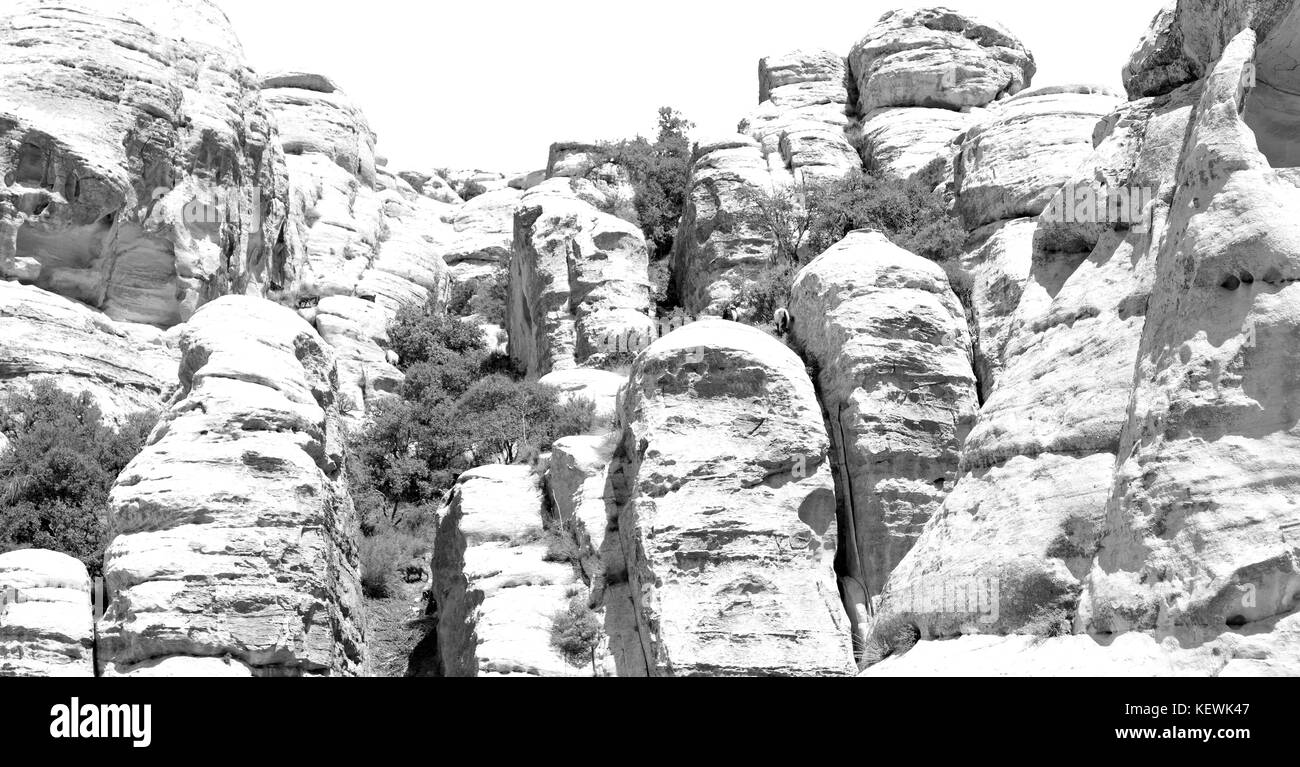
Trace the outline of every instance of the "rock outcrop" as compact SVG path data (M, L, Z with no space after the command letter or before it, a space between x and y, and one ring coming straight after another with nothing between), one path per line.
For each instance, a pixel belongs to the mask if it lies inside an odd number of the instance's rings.
M800 185L804 183L836 179L861 166L857 154L846 136L849 120L846 111L849 99L846 83L846 69L843 57L826 50L798 50L782 55L763 58L759 63L759 106L740 123L739 131L757 141L777 183Z
M836 541L834 484L827 456L828 441L812 385L798 357L762 331L721 320L701 320L661 338L637 359L622 407L620 440L609 471L609 527L603 545L606 627L618 674L636 676L749 675L837 675L852 671L851 645L833 574Z
M287 213L287 175L272 116L224 15L208 0L139 3L21 0L6 7L0 38L0 279L17 279L100 309L111 319L170 327L188 319L202 303L227 293L272 294L287 281L286 264L276 255Z
M971 363L970 338L961 306L940 266L895 246L882 233L854 232L800 271L791 292L792 336L820 373L819 395L829 426L841 502L844 571L871 595L879 595L887 578L908 551L957 479L959 451L977 415L978 401Z
M19 550L0 555L0 677L90 677L94 675L94 623L91 599L91 581L83 563L65 554L39 550Z
M756 201L774 192L772 178L758 144L747 136L737 136L697 142L693 151L693 164L686 203L674 245L674 275L681 304L689 313L719 316L735 305L746 282L762 269L772 264L778 253L776 239L757 212Z
M105 556L105 576L110 602L99 626L98 662L106 675L154 671L161 660L172 658L203 659L202 667L233 663L256 675L350 675L364 669L364 626L358 582L357 520L342 475L335 364L331 351L316 332L290 310L259 299L227 296L204 307L181 333L181 387L141 454L121 473L110 495L110 529L114 536Z
M600 362L601 357L619 365L617 339L652 337L647 244L636 225L600 211L573 195L563 181L555 178L527 192L516 212L507 319L510 357L534 380L556 371Z
M529 467L492 465L472 470L462 475L442 512L434 553L431 596L437 617L435 675L451 677L500 676L584 676L583 670L572 667L550 645L551 618L587 590L573 563L551 555L555 535L541 486Z
M367 186L375 186L377 178L375 147L377 138L363 113L330 78L314 73L285 72L268 75L261 80L262 97L275 113L278 122L280 141L287 155L323 154Z
M0 382L0 395L26 388L36 381L49 380L67 392L89 392L105 416L115 422L132 413L159 409L173 390L180 354L175 347L174 333L167 333L152 326L115 322L96 310L42 289L0 280Z

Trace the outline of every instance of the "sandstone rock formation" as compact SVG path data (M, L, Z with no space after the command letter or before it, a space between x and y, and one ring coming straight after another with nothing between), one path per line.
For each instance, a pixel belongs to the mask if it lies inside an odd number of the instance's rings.
M746 279L773 262L778 252L775 237L755 212L755 197L773 193L773 180L757 143L748 137L739 136L701 141L695 145L689 191L674 246L674 272L678 294L684 308L692 314L720 315L736 303Z
M83 563L65 554L39 550L19 550L0 555L0 677L89 677L94 675L94 624L91 599L91 581Z
M133 413L159 409L175 385L175 377L180 357L172 335L151 326L116 322L87 306L35 287L0 280L0 391L0 395L26 388L38 380L50 380L67 392L90 392L107 419L118 420Z
M549 645L551 617L566 607L569 600L587 589L571 562L553 561L549 554L549 518L542 490L530 467L492 465L463 473L442 513L434 555L431 594L437 614L435 667L438 675L453 677L496 676L570 676L584 673L572 667Z
M275 255L287 212L287 177L271 114L224 15L207 0L185 0L172 4L22 0L7 7L0 40L0 279L18 279L103 310L111 319L169 327L186 320L204 302L227 293L269 294L286 282L285 263Z
M702 320L663 337L637 358L622 407L620 441L609 470L609 529L604 541L606 627L619 675L831 675L847 673L852 667L849 639L832 572L836 545L834 485L826 455L828 442L813 388L798 357L760 330L720 320Z
M957 478L959 452L978 410L968 331L961 306L939 265L894 246L882 233L854 232L800 271L791 292L792 336L819 371L821 402L830 426L833 462L838 467L845 572L876 596L892 571L912 545Z
M636 225L602 212L574 196L567 188L548 181L526 194L516 212L507 315L510 357L534 380L558 370L574 368L601 356L612 356L618 338L651 336L647 246L644 237Z
M268 75L260 81L264 100L274 112L277 119L281 143L287 155L323 154L369 187L376 184L376 137L364 115L330 78L312 73L286 72Z
M309 325L286 308L255 298L225 297L205 306L181 333L181 388L142 452L119 477L111 493L110 527L114 535L106 556L105 577L110 601L99 627L98 662L105 673L130 674L142 663L147 671L164 658L206 658L212 666L227 658L257 675L334 675L359 673L364 667L364 637L358 581L357 521L341 474L335 363L329 348Z
M956 110L982 106L1017 93L1027 87L1036 70L1033 55L1006 29L945 8L929 8L914 11L900 10L887 12L848 54L855 92L857 111L863 115L883 107L941 107Z
M782 183L800 183L835 179L860 166L856 153L845 134L849 121L846 111L849 98L845 83L846 73L843 57L826 50L797 50L780 56L766 57L759 62L759 107L741 122L739 131L757 141L775 179Z
M1300 78L1275 79L1254 93L1244 72L1258 60L1260 71L1280 76L1280 63L1273 58L1294 41L1294 25L1283 44L1273 45L1248 28L1234 38L1206 80L1182 154L1166 236L1160 250L1146 327L1137 356L1136 382L1119 446L1120 468L1090 586L1089 630L1100 631L1162 630L1212 636L1294 614L1300 600L1295 503L1297 433L1293 376L1298 360L1294 283L1300 267L1300 172L1272 162L1285 154L1269 154L1270 140L1300 143L1293 132L1285 138L1251 132L1249 100L1295 90Z

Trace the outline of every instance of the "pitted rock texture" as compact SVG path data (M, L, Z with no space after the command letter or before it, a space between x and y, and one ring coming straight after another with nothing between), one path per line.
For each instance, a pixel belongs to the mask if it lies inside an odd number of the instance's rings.
M961 446L975 419L978 407L969 336L962 308L940 266L895 246L881 233L854 232L801 270L791 291L792 336L819 370L821 402L827 416L839 482L847 572L876 596L956 480Z
M645 238L636 225L600 211L563 189L557 191L551 180L526 194L516 212L514 244L511 258L507 318L510 357L534 380L558 370L568 370L607 357L615 339L631 334L649 338L652 328L648 272L648 252Z
M40 380L49 380L66 392L89 392L106 417L116 422L133 413L160 409L174 388L180 353L175 347L175 333L166 333L153 326L115 322L101 313L82 304L31 286L0 280L0 382L0 395L27 387Z
M845 134L849 121L846 111L849 99L846 84L846 71L843 57L826 50L797 50L778 56L766 57L759 62L759 106L740 123L739 132L750 136L758 142L774 176L782 182L800 183L834 179L860 167L856 153Z
M828 441L813 387L799 358L769 335L747 326L709 318L686 326L657 341L636 360L622 408L621 434L610 472L609 528L604 541L606 627L620 676L752 675L757 676L839 675L853 671L849 635L833 572L836 539L834 484L826 454Z
M1271 164L1243 117L1256 93L1245 86L1244 70L1254 62L1261 72L1271 69L1273 50L1256 44L1256 34L1248 28L1237 35L1207 78L1182 152L1167 234L1159 253L1147 322L1137 357L1137 377L1119 449L1121 464L1090 586L1088 628L1099 631L1151 630L1219 634L1295 613L1300 599L1300 567L1295 500L1300 475L1294 457L1300 445L1295 416L1297 389L1290 383L1300 362L1295 291L1300 275L1300 176Z
M938 165L950 160L956 151L953 141L967 128L980 119L979 115L934 108L908 107L890 107L876 110L864 116L858 130L861 156L867 170L877 174L900 179L911 179L921 177L923 171L934 171Z
M855 90L856 112L866 114L884 107L938 107L956 110L986 105L1019 92L1030 85L1036 70L1033 55L1012 35L1002 27L942 7L916 10L896 10L885 14L848 55Z
M566 608L570 599L585 593L586 587L572 563L554 560L548 554L548 536L554 535L541 486L529 467L493 465L474 469L461 476L441 514L433 561L431 596L437 610L435 667L437 675L449 677L501 676L565 676L590 675L590 671L571 667L549 644L552 615Z
M65 554L50 551L27 549L0 554L0 677L90 677L94 675L94 626L90 578L83 563Z
M208 0L144 3L20 0L5 7L0 37L0 279L17 279L97 308L113 319L169 327L187 320L202 303L227 293L271 294L286 281L285 264L275 254L287 211L287 176L272 117L225 16Z
M1092 85L1036 88L1006 100L997 111L956 139L960 146L954 171L957 194L957 210L969 230L1000 220L1039 215L1069 176L1092 152L1094 132L1099 122L1119 105L1118 98Z
M317 333L290 310L256 298L225 297L205 306L181 332L181 387L141 454L122 472L110 494L110 543L104 561L109 604L99 626L98 661L103 673L128 674L166 658L234 659L261 675L352 675L364 668L364 623L358 579L358 524L341 472L342 450L336 405L336 367L331 351Z
M737 136L701 141L693 149L693 164L686 203L674 245L674 276L682 305L689 313L719 316L735 305L747 280L774 261L779 250L774 237L754 208L756 197L773 193L772 177L758 145L747 136Z
M924 636L1010 632L1046 635L1071 630L1079 613L1085 579L1096 555L1133 379L1133 368L1173 188L1173 176L1191 107L1192 86L1169 96L1124 104L1101 121L1097 148L1069 175L1071 184L1150 189L1149 201L1134 221L1099 221L1081 227L1058 219L1049 208L1038 218L1003 221L977 231L959 269L969 288L971 321L984 400L977 423L962 446L960 479L905 560L892 572L876 625L887 629L901 619L915 623ZM943 585L979 597L958 607L941 603Z

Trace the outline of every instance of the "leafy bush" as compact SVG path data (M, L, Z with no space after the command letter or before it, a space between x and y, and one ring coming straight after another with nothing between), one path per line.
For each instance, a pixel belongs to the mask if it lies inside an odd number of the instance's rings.
M465 203L471 200L488 192L487 187L480 182L474 180L470 180L463 185L459 191L460 196Z
M602 145L590 164L592 174L611 161L627 172L634 190L637 218L650 246L652 260L662 258L671 252L678 224L685 204L691 168L691 146L688 133L694 126L673 108L664 106L659 111L657 136L653 142L643 137Z
M10 441L10 448L0 455L0 552L33 547L63 552L82 560L94 576L101 573L109 491L118 474L140 452L158 417L151 412L132 415L116 428L107 424L90 394L69 395L46 381L36 384L29 393L10 395L0 406L0 428Z
M567 609L555 613L552 617L550 632L550 644L571 666L580 667L590 664L595 677L598 673L596 663L596 653L602 638L602 627L598 616L588 606L585 600L579 596L570 600Z
M751 322L761 325L774 323L776 310L789 306L792 286L798 271L794 266L788 263L778 263L767 267L741 286L737 303Z
M398 568L409 556L395 535L391 533L363 538L360 544L361 582L364 595L368 598L377 599L389 598L395 590Z

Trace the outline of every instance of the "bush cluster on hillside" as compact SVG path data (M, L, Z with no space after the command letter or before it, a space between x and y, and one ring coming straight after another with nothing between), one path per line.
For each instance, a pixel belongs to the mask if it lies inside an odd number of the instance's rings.
M64 552L83 561L93 576L102 571L109 489L120 472L140 452L158 417L148 412L133 415L117 428L108 424L90 394L71 395L46 382L37 383L29 393L13 393L0 404L0 429L10 441L9 449L0 454L0 551L35 548Z

